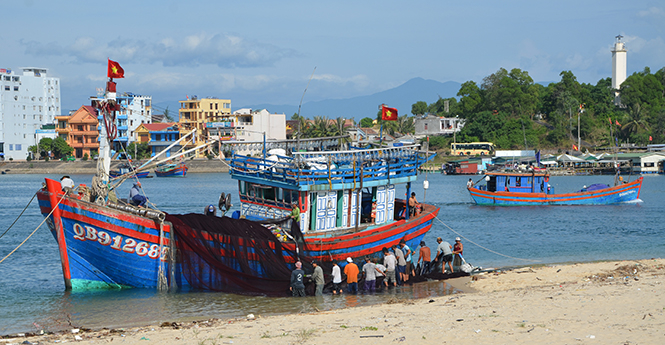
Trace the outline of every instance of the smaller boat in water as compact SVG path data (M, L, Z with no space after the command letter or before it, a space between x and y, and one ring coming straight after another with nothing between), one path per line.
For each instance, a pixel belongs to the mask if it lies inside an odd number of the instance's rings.
M109 171L109 175L112 179L123 175L128 174L137 169L137 166L132 166L128 163L123 163L118 166L117 169L111 170ZM141 171L133 174L130 178L146 178L150 177L149 175L150 171Z
M156 177L165 177L178 176L185 177L187 172L188 168L183 162L179 163L174 163L162 165L158 166L155 170Z
M557 195L549 184L549 173L545 170L536 169L529 171L512 171L490 172L485 174L484 185L472 186L468 188L471 196L477 205L508 206L556 205L604 205L622 203L634 201L639 198L643 178L641 177L631 182L625 182L619 177L613 187L603 184L594 184L590 186L584 186L581 190Z

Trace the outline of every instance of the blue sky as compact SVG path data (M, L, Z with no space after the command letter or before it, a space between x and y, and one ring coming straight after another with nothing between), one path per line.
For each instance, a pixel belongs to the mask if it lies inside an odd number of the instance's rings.
M118 81L118 90L153 96L154 103L183 100L187 94L231 99L233 109L249 104L298 104L312 71L317 67L304 102L366 95L395 87L416 76L439 81L477 81L501 68L526 70L536 82L558 81L562 70L571 70L580 81L595 84L599 79L611 76L611 47L617 34L623 35L628 51L628 74L649 66L653 72L665 66L665 4L661 1L420 1L168 1L60 1L19 0L3 2L0 68L38 67L49 68L49 75L61 78L62 109L74 109L88 102L88 97L105 84L107 56L124 67L126 79Z

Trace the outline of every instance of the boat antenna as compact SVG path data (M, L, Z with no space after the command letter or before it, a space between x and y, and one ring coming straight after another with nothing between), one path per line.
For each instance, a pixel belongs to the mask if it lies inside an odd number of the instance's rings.
M298 125L297 142L296 150L298 150L299 146L299 141L301 133L301 124L302 122L300 118L300 115L302 103L306 92L312 79L316 69L316 66L315 66L311 76L310 77L302 96L301 99L298 109L297 117L298 121Z

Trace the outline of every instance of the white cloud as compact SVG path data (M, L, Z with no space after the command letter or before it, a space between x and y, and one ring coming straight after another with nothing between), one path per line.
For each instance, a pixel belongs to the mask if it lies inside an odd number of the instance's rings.
M97 63L109 57L122 63L143 63L152 64L159 61L165 66L185 66L216 65L223 68L254 67L272 66L277 62L287 57L298 55L295 51L278 47L270 44L247 40L236 35L224 34L209 34L201 33L180 38L165 38L153 41L120 38L106 42L101 42L91 37L79 37L72 44L65 46L55 43L44 43L35 41L21 42L27 54L38 56L64 56L72 58L78 63Z
M652 7L647 10L640 11L639 10L638 15L642 17L652 17L650 16L657 17L665 17L665 11L661 8L656 7Z

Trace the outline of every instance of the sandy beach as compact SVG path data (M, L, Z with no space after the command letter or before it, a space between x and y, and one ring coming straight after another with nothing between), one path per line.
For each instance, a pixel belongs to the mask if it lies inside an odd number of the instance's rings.
M650 260L605 262L520 268L483 274L470 278L460 278L450 283L457 288L467 292L426 299L408 299L387 295L385 304L319 312L312 307L299 314L222 320L217 319L183 323L166 323L128 329L78 330L46 335L0 339L0 343L29 343L50 344L72 342L84 344L352 344L375 344L381 342L419 344L443 343L456 344L665 344L665 290L662 283L665 273L665 259Z

